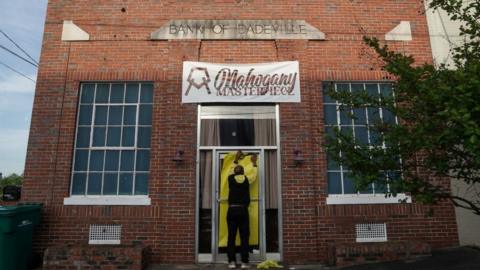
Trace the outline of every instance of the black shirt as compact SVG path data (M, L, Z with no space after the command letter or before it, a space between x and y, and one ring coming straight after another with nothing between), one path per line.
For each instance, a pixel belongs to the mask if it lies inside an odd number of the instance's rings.
M249 183L247 178L245 175L245 179L242 183L238 183L235 179L235 175L233 174L228 177L229 189L229 195L228 199L229 205L241 205L248 206L250 202L249 185Z

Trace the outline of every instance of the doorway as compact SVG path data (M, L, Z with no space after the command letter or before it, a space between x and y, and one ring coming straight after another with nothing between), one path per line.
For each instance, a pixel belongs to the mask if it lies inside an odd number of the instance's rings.
M233 158L239 150L244 156L240 162L248 172L252 156L256 155L256 179L250 185L251 202L249 207L250 229L249 247L250 251L250 260L254 262L269 259L281 260L281 214L280 177L278 137L278 106L236 106L199 106L199 118L197 184L197 199L196 246L197 262L221 263L227 261L226 248L228 234L226 229L226 212L228 208L228 186L226 180L231 169Z

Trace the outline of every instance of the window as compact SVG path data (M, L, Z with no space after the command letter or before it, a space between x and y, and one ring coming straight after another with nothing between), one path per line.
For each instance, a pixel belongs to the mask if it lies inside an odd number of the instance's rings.
M148 195L148 189L152 113L153 83L85 83L81 85L77 122L74 159L72 172L71 191L71 196L91 196Z
M336 91L347 91L351 92L360 91L367 91L370 96L378 97L385 96L392 97L393 93L391 84L387 83L362 82L348 83L334 82L336 83L324 83L323 87L324 91L324 114L325 128L327 133L333 135L335 126L341 131L352 135L356 143L373 147L379 147L386 148L385 142L381 141L376 132L370 128L372 124L378 121L398 124L398 119L388 110L380 107L376 108L369 107L359 108L350 108L340 103L326 94L327 89L332 88ZM329 156L327 156L327 169L328 189L329 199L326 203L341 203L358 202L373 203L377 202L382 203L395 202L406 197L402 194L394 198L385 198L384 193L390 187L386 186L376 186L372 183L367 190L357 191L352 180L348 175L349 169L342 164L338 164ZM344 200L348 196L356 199L352 200ZM378 198L374 200L368 199L375 196ZM388 178L388 172L384 176Z

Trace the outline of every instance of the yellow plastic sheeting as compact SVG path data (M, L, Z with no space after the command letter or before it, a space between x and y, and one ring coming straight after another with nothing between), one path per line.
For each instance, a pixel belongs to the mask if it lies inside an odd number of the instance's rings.
M253 166L253 163L251 159L251 154L238 161L238 164L244 167L244 172L250 184L250 195L251 201L248 208L249 214L249 226L250 230L249 245L258 245L259 241L258 233L259 225L258 216L259 208L258 193L259 195L258 176L258 168ZM220 191L220 196L221 200L220 204L219 225L219 247L226 247L228 240L227 214L228 208L228 196L229 192L228 181L228 176L233 174L234 167L238 165L234 163L236 152L232 152L225 155L221 172ZM240 239L239 234L237 232L236 245L240 245ZM259 162L257 159L257 166Z

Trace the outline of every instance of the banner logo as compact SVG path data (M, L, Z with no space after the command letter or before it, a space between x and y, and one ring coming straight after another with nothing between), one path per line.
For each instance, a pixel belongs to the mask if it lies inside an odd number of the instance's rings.
M205 87L209 96L211 93L211 91L208 85L209 82L211 81L210 78L208 71L206 67L192 67L190 71L187 81L189 85L185 93L185 96L189 96L188 95L193 85L196 89L200 90L200 88ZM198 83L194 80L197 78L200 78L201 83ZM198 74L196 75L195 73L200 73L200 77Z

